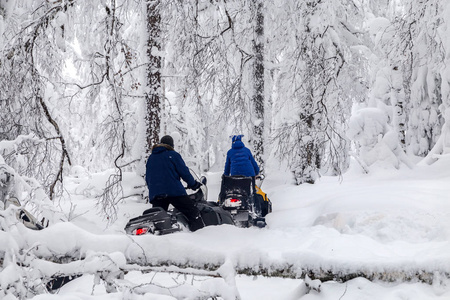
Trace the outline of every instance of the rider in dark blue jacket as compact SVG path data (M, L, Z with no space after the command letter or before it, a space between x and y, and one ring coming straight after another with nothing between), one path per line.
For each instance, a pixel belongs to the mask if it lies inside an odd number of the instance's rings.
M224 175L229 176L233 176L240 175L250 177L254 177L259 174L259 167L254 158L250 150L247 148L245 146L241 139L242 139L242 135L236 135L232 137L232 147L227 153L226 163L225 164Z
M227 152L227 156L225 165L224 174L226 176L243 176L252 178L252 183L251 187L253 196L250 201L254 201L255 206L255 210L257 214L261 214L261 203L255 198L256 193L255 184L255 176L259 174L260 169L253 156L250 150L247 148L245 146L241 139L243 135L236 135L232 137L232 148ZM224 183L222 180L222 186Z
M174 145L173 138L169 136L165 136L161 139L161 143L154 146L146 164L146 181L149 191L149 199L153 207L161 207L167 211L170 203L185 215L189 222L189 226L192 231L203 227L203 222L201 219L200 214L193 200L188 197L185 189L180 180L183 179L187 184L188 188L196 190L202 185L194 179L180 154L174 150Z

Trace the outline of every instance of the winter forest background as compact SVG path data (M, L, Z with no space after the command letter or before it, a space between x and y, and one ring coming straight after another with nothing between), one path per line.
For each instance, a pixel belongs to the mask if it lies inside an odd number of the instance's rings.
M80 165L93 171L116 167L119 178L122 170L134 170L142 174L144 162L149 150L161 134L178 133L177 148L196 170L206 171L222 164L231 134L244 133L261 165L272 157L288 165L296 184L315 181L321 174L343 174L347 169L352 156L369 172L371 164L385 163L397 169L400 164L411 164L404 155L429 156L429 163L446 150L446 109L449 105L449 89L447 23L450 11L445 1L257 1L2 1L0 6L1 83L1 151L6 163L23 175L37 179L51 198L60 191L65 171L71 166Z
M163 0L159 1L121 0L0 0L0 164L20 178L21 188L28 191L20 201L34 207L49 219L54 219L58 209L54 201L65 196L64 178L70 172L85 170L92 173L110 170L109 179L97 201L103 216L113 223L118 202L123 198L123 172L145 173L145 161L153 144L165 133L175 136L175 146L190 167L199 172L222 169L231 134L242 134L263 169L270 163L281 165L292 174L293 184L315 183L320 176L329 175L339 177L347 171L351 161L356 161L367 174L375 167L398 169L402 166L412 167L418 162L431 165L450 150L450 8L448 0L265 0Z
M411 165L404 153L428 158L430 164L448 148L446 112L449 105L448 30L447 21L450 11L445 1L246 1L2 1L0 8L1 80L1 154L6 163L20 174L37 180L51 198L61 191L64 174L70 166L80 165L92 171L116 167L119 182L122 170L134 170L141 174L149 150L162 134L176 133L177 148L196 170L205 171L222 165L231 134L244 133L260 164L271 158L288 165L296 184L312 183L322 174L339 175L346 171L352 156L369 172L371 165L383 163L398 169L400 164Z

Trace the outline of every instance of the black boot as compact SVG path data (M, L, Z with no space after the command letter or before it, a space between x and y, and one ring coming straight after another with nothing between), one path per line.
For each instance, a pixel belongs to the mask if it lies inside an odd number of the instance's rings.
M193 232L204 227L205 227L205 225L203 220L200 214L199 213L195 219L190 221L189 225L189 229Z

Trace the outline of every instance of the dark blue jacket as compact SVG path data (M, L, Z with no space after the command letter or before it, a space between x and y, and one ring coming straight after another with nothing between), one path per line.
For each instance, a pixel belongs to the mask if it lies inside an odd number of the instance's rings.
M243 141L237 140L232 144L232 148L227 152L227 155L224 172L224 175L229 176L241 175L250 177L255 176L259 173L259 168L249 149L245 147Z
M193 186L196 182L185 163L180 154L175 151L172 147L164 144L158 144L152 150L152 152L147 161L146 168L146 181L149 191L149 198L151 202L156 196L169 197L187 195L186 191L180 180L180 178L186 182L188 187Z

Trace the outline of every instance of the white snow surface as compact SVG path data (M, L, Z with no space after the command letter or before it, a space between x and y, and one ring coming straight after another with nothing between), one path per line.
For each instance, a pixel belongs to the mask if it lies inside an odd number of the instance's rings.
M347 299L450 299L450 185L450 156L444 156L432 165L419 165L411 169L404 167L399 170L383 169L372 170L371 174L364 174L356 165L340 179L336 177L321 177L315 185L292 186L290 174L270 166L262 187L272 201L274 211L267 216L267 228L238 228L230 225L212 226L193 232L179 232L162 236L149 235L136 237L126 235L123 229L129 219L139 215L150 205L133 196L120 202L118 220L109 226L99 215L94 196L102 191L98 187L109 173L92 175L77 169L74 176L65 181L71 200L59 203L69 213L70 207L76 205L71 221L56 223L41 231L32 231L19 224L14 229L17 244L34 246L37 254L44 257L56 253L76 253L86 259L70 263L85 274L62 287L57 294L35 295L34 300L51 299L73 300L88 299L273 299ZM399 273L398 281L390 282L378 280L372 281L359 277L345 282L325 281L320 284L320 292L315 290L307 291L304 279L239 275L235 270L245 268L256 270L260 268L279 269L287 268L300 274L303 269L317 270L322 269L346 274L356 272ZM121 280L122 288L108 293L105 284L93 273L99 269L113 271L119 268L131 270ZM218 196L221 173L204 173L208 180L208 201L214 201ZM63 271L64 266L41 261L33 267L47 274ZM132 193L133 188L144 183L139 177L127 174L124 183L125 193ZM144 272L131 262L139 260L150 265L169 264L164 270ZM434 275L432 284L423 283L413 277L418 272L428 272ZM222 267L216 271L200 271L201 267L208 264ZM0 274L0 283L5 283L9 275L5 269ZM412 281L403 280L401 274L412 275ZM196 269L182 270L182 265L188 265ZM11 246L6 241L0 248Z

